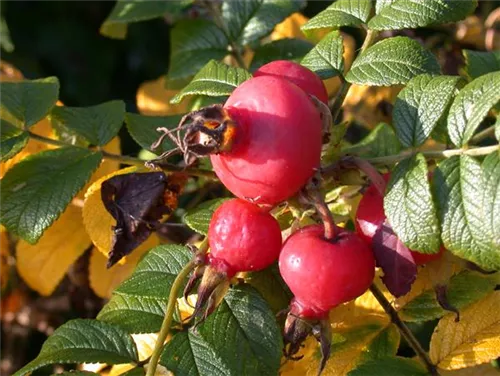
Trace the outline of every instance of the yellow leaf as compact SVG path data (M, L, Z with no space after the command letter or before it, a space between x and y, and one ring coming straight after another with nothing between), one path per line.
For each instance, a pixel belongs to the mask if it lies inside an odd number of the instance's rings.
M449 314L442 318L435 329L431 339L430 348L431 360L441 368L446 370L465 368L488 362L500 356L500 291L496 291L461 311L459 323L455 322L455 314Z
M442 257L429 263L419 267L417 277L412 285L409 293L395 300L394 305L397 310L401 310L404 306L417 297L427 291L433 289L437 284L445 285L453 275L458 274L462 269L463 262L458 258L449 252L444 252Z
M157 333L147 333L145 334L133 334L131 335L136 345L139 357L139 361L142 361L148 358L152 354L158 335ZM110 370L108 376L116 376L121 375L130 369L134 368L134 364L120 364L118 365L114 365ZM157 371L156 375L160 375Z
M309 19L302 14L297 12L292 14L283 21L275 26L273 31L270 36L271 41L287 38L295 38L305 40L307 39L304 33L300 29Z
M106 267L107 257L101 252L94 248L90 257L89 272L89 279L90 285L93 290L99 297L106 298L110 298L113 291L119 284L131 275L137 264L143 255L152 248L160 244L158 237L154 233L142 244L129 255L125 259L123 265L117 264L109 269Z
M500 371L494 367L490 364L484 364L478 366L460 369L458 370L440 370L439 373L442 376L500 376Z
M339 329L334 329L333 340L330 357L322 374L326 376L344 376L356 366L363 358L370 345L382 331L390 325L389 321L375 316L366 316L359 320L357 325ZM315 346L308 345L314 349L311 354L310 348L302 359L290 366L293 373L289 373L294 375L316 376L320 360L320 354L317 342ZM288 373L283 372L282 376L288 376Z
M138 171L138 167L134 166L119 170L102 177L93 183L88 189L85 195L85 199L83 209L83 222L86 230L95 246L107 257L108 253L111 248L112 232L111 227L115 225L116 221L114 219L105 208L101 199L101 186L102 182L116 175L126 174ZM118 263L123 264L123 259Z
M392 123L391 115L392 109L392 105L394 105L396 98L403 86L380 87L356 85L354 83L350 88L346 97L344 108L344 120L350 121L355 120L357 122L370 128L374 128L380 122Z
M43 235L37 244L32 245L22 240L19 241L16 247L17 265L18 272L29 286L36 291L45 296L50 295L62 279L70 265L90 246L91 242L89 237L86 232L82 222L82 209L69 204L65 211L60 217Z
M137 106L140 112L145 115L160 116L182 114L188 111L188 101L183 101L182 103L175 105L168 103L178 92L178 90L165 89L165 76L162 76L155 80L144 82L139 88L136 96Z

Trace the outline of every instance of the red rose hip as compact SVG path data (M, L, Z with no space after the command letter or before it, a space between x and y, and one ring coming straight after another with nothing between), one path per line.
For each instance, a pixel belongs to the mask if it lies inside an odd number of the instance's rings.
M325 86L320 78L313 72L307 68L295 62L286 60L277 60L264 65L254 72L254 77L267 76L272 76L284 78L296 85L308 94L313 95L326 104L328 104L328 94Z
M351 300L363 294L369 287L373 280L375 271L375 261L372 251L367 244L354 233L340 229L334 239L330 240L325 239L323 226L317 225L306 227L291 235L284 244L280 255L279 262L280 273L295 297L291 307L291 311L301 317L322 319L326 317L330 309L340 304Z
M256 203L272 205L285 200L297 193L313 174L320 163L322 140L322 123L319 112L307 94L287 80L270 76L261 76L246 81L235 90L224 105L224 109L236 127L235 136L230 150L210 155L215 172L223 184L236 196Z
M278 259L282 243L281 231L278 223L274 217L257 206L241 199L233 199L223 203L213 214L209 227L208 235L210 248L210 264L216 260L220 263L225 263L229 277L240 271L254 271L266 268Z
M209 225L208 237L210 249L208 256L203 252L195 258L197 266L189 280L184 291L186 297L194 288L197 281L201 279L198 291L198 296L193 317L198 317L203 312L204 318L214 310L217 304L224 295L230 280L237 272L261 270L269 266L278 259L282 243L281 231L278 223L275 218L258 206L241 199L232 199L225 202L214 212Z

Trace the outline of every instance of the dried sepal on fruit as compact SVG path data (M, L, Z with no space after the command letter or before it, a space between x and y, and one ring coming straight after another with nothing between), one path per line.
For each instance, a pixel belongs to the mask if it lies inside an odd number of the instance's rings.
M279 77L261 76L246 81L234 90L224 106L214 105L186 115L175 130L165 130L157 143L161 143L164 137L169 137L177 144L177 148L163 155L161 159L151 161L150 165L161 165L163 159L177 153L183 153L186 165L193 163L199 157L209 154L215 172L223 184L236 196L260 204L273 205L289 198L298 192L319 167L322 144L323 121L319 111L309 95L288 80Z

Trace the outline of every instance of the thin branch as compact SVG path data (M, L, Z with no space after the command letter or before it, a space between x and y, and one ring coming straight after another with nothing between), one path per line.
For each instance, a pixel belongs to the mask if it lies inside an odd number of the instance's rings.
M439 376L436 367L432 362L428 355L414 336L413 334L400 318L397 312L376 285L372 284L370 287L370 290L384 310L389 316L391 320L398 328L401 334L419 357L425 365L429 373L433 376Z
M163 164L159 166L165 173L178 172L183 172L189 175L194 176L203 177L216 180L216 174L212 171L194 168L184 168L184 167L171 164ZM99 149L105 159L117 161L123 164L135 166L144 166L145 161L135 157L126 156L110 153L104 150ZM27 131L29 137L35 140L51 145L59 147L66 147L70 146L88 150L90 149L70 144L63 141L49 138Z
M426 157L439 159L462 155L477 156L487 155L500 149L500 145L498 143L497 145L474 148L467 148L443 150L424 150L420 151L416 150L406 150L399 154L382 157L369 158L365 159L372 164L382 164L388 165L396 163L413 155L418 152L422 153Z
M166 313L157 339L155 345L149 364L148 364L146 376L154 376L157 366L160 357L164 346L164 344L170 330L171 325L175 308L176 308L178 293L185 279L194 268L195 266L194 261L190 261L179 273L174 281L170 291L169 296Z

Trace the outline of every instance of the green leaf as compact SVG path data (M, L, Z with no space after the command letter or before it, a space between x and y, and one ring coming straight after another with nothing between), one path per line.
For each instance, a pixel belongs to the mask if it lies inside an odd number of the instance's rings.
M98 314L97 319L104 322L118 326L129 333L154 333L160 330L166 310L167 301L168 297L162 300L155 298L127 295L122 295L118 293L112 293L114 294Z
M473 303L482 299L494 290L499 280L498 275L482 275L476 272L464 271L452 277L447 286L447 299L450 305L460 310ZM400 312L402 319L406 321L427 321L439 318L450 312L442 309L436 298L436 294L433 288L426 291L405 305Z
M343 75L344 68L343 55L343 39L339 31L336 30L331 32L320 41L302 60L301 64L314 72L322 79L326 79L340 75Z
M313 44L305 40L285 38L277 40L259 46L255 49L255 53L249 70L253 71L270 62L277 60L290 60L297 61L304 57L313 47Z
M437 253L440 247L439 226L428 179L428 170L425 157L420 153L398 163L392 172L384 200L384 211L394 231L405 245L409 248L424 253Z
M368 24L369 28L375 30L394 30L423 27L433 25L459 21L463 19L473 12L477 5L477 0L448 1L444 0L427 0L423 1L415 0L396 0L385 6L381 9L377 9L377 15L372 18Z
M364 351L362 355L361 360L363 362L380 358L392 355L396 355L400 344L401 338L400 333L398 329L395 325L391 324L386 328L379 333L367 347Z
M55 76L42 79L34 80L27 80L19 82L3 82L0 86L1 108L9 113L27 127L32 126L43 118L55 104L58 98L59 92L59 81Z
M460 147L464 146L468 142L491 108L495 106L500 100L500 72L494 72L482 76L467 84L458 94L455 98L450 108L448 116L448 130L451 140L456 146Z
M376 0L375 9L375 13L378 14L385 8L387 7L396 1L398 0Z
M258 291L270 306L274 313L277 313L288 307L288 305L293 296L280 274L277 263L261 271L249 273L249 275L245 278L245 282L249 284Z
M86 139L93 145L97 145L102 146L108 143L112 138L116 136L123 123L125 112L125 103L119 100L116 100L89 107L69 107L57 106L52 109L51 114L52 121L58 122L63 126L72 130Z
M184 97L190 95L221 96L229 96L235 88L242 83L252 77L250 73L244 69L241 68L231 67L222 63L213 60L200 70L189 84L171 100L171 103L180 103Z
M416 147L422 145L429 137L448 107L450 106L454 95L458 93L457 85L462 79L457 76L433 76L426 74L411 79L405 88L399 93L394 106L393 117L395 129L399 139L404 147Z
M145 374L145 369L141 367L137 368L134 368L120 375L121 376L144 376Z
M353 370L348 373L348 376L402 376L400 375L409 376L427 376L428 374L427 370L417 360L400 357L385 357L365 362L363 363Z
M482 206L483 186L481 166L474 158L464 155L459 157L455 156L441 162L435 171L433 185L438 208L438 213L441 225L441 234L444 246L455 255L475 263L486 270L500 269L500 253L496 251L491 251L489 246L490 241L485 224L485 210Z
M138 358L137 350L133 341L132 337L122 330L114 326L94 320L75 319L68 322L59 327L45 342L37 358L15 373L14 376L21 376L47 365L54 364L77 363L99 363L115 364L137 362Z
M3 119L0 119L0 153L2 162L7 160L13 157L18 153L25 147L28 142L29 138L28 133L17 127L13 125L9 122Z
M496 116L496 120L494 124L494 126L495 136L498 141L500 141L500 114L497 114Z
M151 145L158 140L161 135L156 129L159 127L164 127L170 129L176 128L180 121L181 116L177 115L171 116L146 116L137 114L127 113L125 115L125 121L127 129L134 140L143 148L153 152L158 155L164 152L175 148L176 146L170 138L166 137L160 146L154 150L151 149Z
M335 27L336 28L343 26L356 26L367 22L371 11L371 1L361 0L337 0L326 9L309 20L306 24L302 26L301 30L306 30Z
M176 334L167 344L160 360L161 364L177 375L187 375L191 376L208 375L276 375L279 368L282 348L281 335L273 313L268 307L266 302L255 290L248 286L237 286L228 292L215 312L207 318L205 322L197 327L197 331L190 330Z
M485 158L482 164L482 186L483 190L482 195L482 206L484 215L483 220L483 224L489 233L489 249L492 254L496 253L498 254L500 250L500 152L498 151L492 153Z
M305 4L305 0L224 0L222 8L222 16L227 28L230 39L240 45L246 45L259 39L271 33L275 26L291 14L300 10Z
M192 254L190 250L184 246L174 245L162 245L154 248L139 262L133 274L118 287L115 292L126 295L130 295L163 299L168 299L172 283L177 275L182 269L192 258Z
M161 245L150 250L138 264L132 275L119 286L113 293L111 300L106 304L97 317L100 320L117 325L132 333L146 333L157 332L161 326L172 285L177 275L192 258L192 254L186 247L175 245Z
M2 223L10 231L32 244L36 243L46 229L56 220L73 198L86 183L95 169L99 166L102 158L102 153L74 147L67 147L54 150L44 151L26 158L9 170L1 181L1 190L0 195L2 204L0 210Z
M54 374L51 376L99 376L98 374L93 372L88 371L70 370L72 371L68 371L61 373Z
M158 1L118 0L113 9L102 25L100 30L101 34L113 38L124 39L126 36L126 25L130 23L148 20L161 17L167 14L179 14L187 5L191 4L193 0ZM121 29L122 31L118 33L115 32Z
M352 83L364 85L387 86L407 83L411 78L424 73L439 74L440 68L436 58L431 52L425 49L415 40L405 37L394 37L382 40L369 48L355 59L350 70L346 76L346 80Z
M342 149L344 153L352 154L366 158L381 157L398 154L401 148L398 140L391 126L385 123L380 123L362 140L358 143Z
M171 31L171 54L168 75L168 80L177 80L189 78L195 74L212 59L219 60L225 57L228 53L227 47L229 42L223 31L211 22L200 19L195 20L185 20L179 21Z
M183 220L189 227L200 234L207 235L210 221L212 216L215 211L223 202L229 200L226 198L220 198L218 199L210 200L203 203L195 208L188 211L184 217Z
M485 74L496 71L500 70L500 51L483 52L479 51L475 51L464 49L463 53L465 60L465 67L464 69L467 76L472 80L477 78Z

